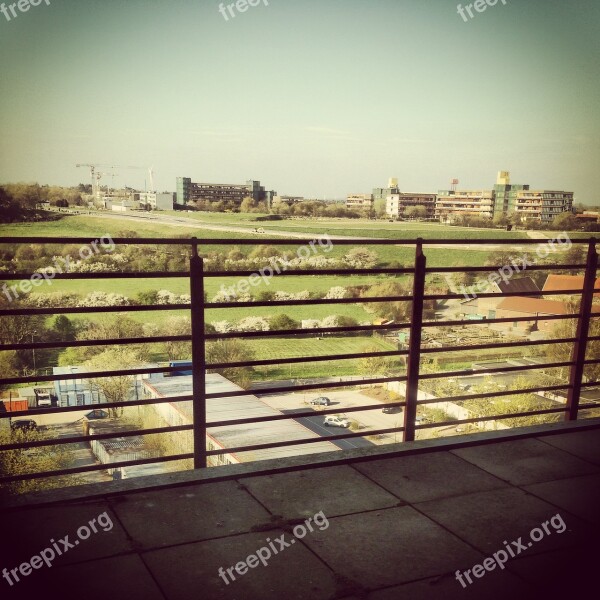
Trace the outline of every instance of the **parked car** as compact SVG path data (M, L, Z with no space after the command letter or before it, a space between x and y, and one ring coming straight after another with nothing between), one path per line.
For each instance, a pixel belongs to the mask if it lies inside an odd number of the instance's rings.
M95 409L86 414L85 417L90 420L107 418L109 417L109 413L107 411L99 409Z
M394 406L395 407L389 406L387 406L382 409L382 413L387 414L392 414L401 413L402 411L402 407L398 407Z
M330 399L326 397L319 397L310 401L310 404L315 405L329 406L331 403Z
M37 424L34 420L30 419L20 419L11 421L11 431L33 431L37 430Z
M348 418L344 416L340 415L329 415L325 417L323 425L328 426L334 426L346 428L350 427L350 422Z

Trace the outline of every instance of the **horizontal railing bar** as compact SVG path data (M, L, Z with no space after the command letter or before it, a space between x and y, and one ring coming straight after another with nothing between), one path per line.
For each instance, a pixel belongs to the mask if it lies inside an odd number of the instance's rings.
M425 321L420 325L424 327L453 326L471 325L492 324L535 321L538 320L557 320L578 319L579 315L575 314L563 315L533 315L525 317L514 317L474 320L462 319L464 320L444 321Z
M160 271L138 272L121 272L101 271L103 272L88 272L84 273L76 272L54 273L47 279L56 280L78 280L101 279L144 279L183 278L189 278L189 272L185 271ZM0 273L0 281L12 281L30 279L35 275L43 275L42 272L25 273L27 272L5 273ZM36 279L42 281L37 276Z
M246 418L231 420L224 420L211 422L207 423L207 429L226 426L241 425L257 423L313 417L318 417L340 413L340 408L327 409L316 411L307 411L299 413L290 413L266 416L264 417ZM397 402L393 403L387 403L379 405L370 405L344 408L343 413L364 412L372 410L381 410L385 407L400 407L405 405L405 402Z
M288 337L312 335L316 334L318 335L330 333L370 332L379 331L393 331L410 327L410 323L401 323L397 324L337 327L302 329L259 331L239 332L217 333L207 333L204 339L211 340L215 340L237 338L241 339L246 338L277 337Z
M328 442L369 436L374 435L381 435L389 433L393 433L403 431L405 427L397 427L395 428L389 428L365 431L366 432L340 434L323 437L309 438L303 438L296 440L287 440L279 442L274 442L259 444L248 446L242 446L216 450L207 451L207 455L212 456L212 455L233 454L251 451L277 448L298 445L322 442Z
M189 278L189 271L150 271L146 272L132 271L103 271L99 272L75 272L53 273L50 279L55 280L121 279L136 279ZM335 275L410 274L414 273L414 268L406 267L399 268L387 267L375 267L371 269L289 269L279 271L272 269L272 276L307 276L316 275L320 276ZM204 272L204 277L211 278L246 277L257 275L260 269L273 267L266 260L263 266L254 270L222 270L214 271L208 270ZM427 273L497 272L503 265L498 266L454 267L427 267ZM527 265L527 271L566 270L585 269L586 265L572 264L554 264L550 265ZM0 273L0 281L14 281L30 279L35 275L44 275L41 271L27 272Z
M405 381L407 377L382 377L380 378L366 379L347 381L333 382L329 382L291 386L286 386L256 390L245 390L233 392L213 393L206 394L207 399L217 398L236 397L250 395L271 395L284 392L288 392L321 389L329 389L341 387L353 387L363 385L378 383L384 383L396 381Z
M558 368L570 366L575 362L564 361L566 362L543 363L545 364L504 367L474 371L470 370L465 370L446 372L420 374L420 380L430 379L454 377L476 376L483 375L534 370L538 370L546 368Z
M510 263L509 265L484 266L451 267L427 267L427 273L453 273L476 272L498 272L503 266L507 266L511 267ZM553 263L555 264L528 265L526 269L528 271L538 271L571 270L584 270L587 266L584 264L563 264Z
M600 402L593 402L585 404L580 404L579 406L580 410L583 409L592 409L599 408L600 406Z
M160 428L153 428L135 431L131 430L97 434L92 434L85 436L77 436L45 439L33 441L0 445L0 452L9 450L70 444L75 443L83 443L95 440L115 439L125 437L133 437L145 435L158 434L181 431L193 430L193 424L187 425L172 426Z
M16 481L24 481L28 480L62 476L118 468L148 464L168 462L193 458L193 453L185 453L183 454L173 455L151 458L123 461L63 469L52 471L48 471L22 474L0 477L0 485Z
M178 366L170 367L167 366L163 367L152 367L129 369L83 372L75 374L62 374L38 376L17 377L0 379L0 383L8 384L25 383L29 383L83 379L87 379L118 376L130 376L157 373L163 373L180 371L184 369L189 371L190 367L184 367Z
M562 343L572 343L578 340L575 338L559 338L561 339L549 340L537 340L519 341L496 344L485 344L463 345L459 347L450 347L446 346L439 348L422 348L420 352L423 354L454 352L459 352L475 350L510 348L516 346L528 346L550 345ZM595 338L587 338L591 340Z
M8 309L0 310L0 318L4 316L52 315L71 314L100 313L148 312L156 311L183 310L189 311L191 304L150 305L103 306L99 307L63 307L41 308L30 308Z
M288 440L281 442L275 442L208 451L207 455L232 454L265 449L269 449L302 444L307 444L325 441L343 440L359 437L363 438L367 436L381 435L403 431L405 427L395 427L397 428L378 429L349 434L342 434L324 437L312 438L304 438L300 440ZM516 418L526 416L534 416L540 414L550 414L560 412L565 412L565 408L554 408L527 412L517 413L511 413L507 415L499 415L488 417L483 417L453 421L448 423L450 425L458 425L462 423L468 423L511 418ZM423 429L447 425L434 423L435 424L417 424L415 429Z
M542 409L534 411L514 413L510 413L505 415L497 415L464 419L459 419L455 421L449 421L438 423L432 423L420 424L416 426L416 429L427 429L437 427L445 427L463 424L476 423L493 420L504 420L510 418L517 418L537 415L558 413L566 411L566 408L553 408L551 409Z
M0 351L15 350L42 349L101 346L106 345L128 345L169 342L178 341L191 341L192 335L180 335L178 336L162 336L148 337L126 338L120 338L93 340L62 341L58 342L42 342L15 344L5 344L0 347Z
M417 400L418 405L432 404L444 402L459 402L480 399L487 399L528 393L528 394L547 391L557 391L569 389L571 386L567 384L563 385L545 386L531 388L526 388L517 390L513 390L490 392L472 394L468 394L457 396L444 397L422 400Z
M306 276L317 275L321 276L334 275L362 275L385 274L393 275L398 274L410 274L414 273L414 268L405 268L377 267L366 269L288 269L277 272L269 262L265 261L264 265L254 270L249 270L213 271L209 270L203 272L204 278L249 277L252 275L259 275L260 269L271 269L275 277L286 276Z
M293 364L330 361L355 359L377 357L388 357L408 355L408 350L396 350L394 351L386 351L362 353L342 354L336 354L320 356L309 356L271 359L265 359L246 361L239 361L228 363L213 363L205 365L207 369L218 369L225 368L246 367Z
M306 234L307 238L261 238L249 231L249 238L234 239L222 238L207 239L197 238L111 238L111 242L117 245L178 245L189 246L195 241L199 246L208 245L257 245L258 242L265 245L304 245L307 240L322 238L321 234ZM525 238L453 239L434 238L430 239L422 238L423 246L446 245L537 245L544 244L545 240ZM31 243L46 244L89 244L95 241L98 242L98 237L71 237L25 236L21 237L7 236L1 236L0 244L27 244ZM401 245L414 246L420 241L416 239L363 238L330 238L333 243L343 245L367 244L378 245ZM589 244L593 236L587 238L576 238L571 240L571 244Z
M126 408L136 406L142 406L169 403L174 403L192 400L192 394L180 396L155 398L117 402L86 404L75 406L58 407L30 410L22 411L0 412L0 419L13 418L24 416L30 416L34 417L49 414L56 414L66 412L75 412L91 410L100 410L114 408Z
M469 286L464 286L466 292L472 299L479 298L532 297L541 295L546 296L571 295L579 294L580 295L583 293L581 289L577 290L565 290L548 292L544 291L518 292L506 292L502 293L488 292L481 292L474 291L469 295ZM425 300L436 300L459 299L465 298L465 294L461 293L451 293L449 294L425 294L423 298Z
M376 297L370 298L346 298L326 299L286 300L257 301L247 302L211 302L204 305L205 309L247 308L258 307L289 306L305 306L309 305L334 304L378 303L389 302L412 302L412 296L406 295L404 296Z

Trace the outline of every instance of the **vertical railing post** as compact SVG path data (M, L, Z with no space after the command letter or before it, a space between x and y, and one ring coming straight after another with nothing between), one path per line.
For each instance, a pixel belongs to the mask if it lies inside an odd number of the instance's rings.
M411 325L410 330L409 351L407 363L406 402L404 417L404 442L415 440L415 423L417 412L417 405L419 381L419 372L421 349L421 332L422 328L426 267L426 260L422 246L423 240L418 237L416 246Z
M193 429L194 469L207 468L206 441L206 395L205 386L206 382L205 371L205 334L204 291L203 258L198 254L198 240L194 237L192 241L192 251L190 262L191 320L193 384Z
M591 238L589 244L583 288L575 337L571 358L572 365L570 369L569 386L566 407L565 420L570 421L577 419L579 406L588 339L592 305L595 288L595 284L598 261L598 254L596 250L596 238Z

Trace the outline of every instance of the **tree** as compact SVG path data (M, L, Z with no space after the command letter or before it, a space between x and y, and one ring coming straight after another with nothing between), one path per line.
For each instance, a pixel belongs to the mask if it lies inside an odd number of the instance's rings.
M378 261L378 256L376 252L372 251L365 247L355 247L348 252L342 259L344 263L353 268L360 268L365 269L374 267Z
M55 317L54 322L52 328L56 334L58 339L62 341L71 341L75 339L76 334L77 330L75 326L67 316L63 315L59 315Z
M163 327L163 334L170 336L191 335L191 319L186 316L173 316L166 320ZM192 353L191 342L179 341L169 341L164 343L165 351L170 361L190 359Z
M271 317L269 321L271 330L290 330L300 328L300 323L290 317L286 314L280 314L273 317Z
M390 371L392 367L392 363L389 357L365 357L358 360L358 369L360 373L367 376L384 375ZM373 344L364 346L361 350L361 352L366 353L378 352L382 349Z
M254 353L249 345L240 340L234 339L224 339L213 342L209 342L206 346L206 362L210 364L249 361L254 359ZM254 370L250 367L225 367L216 369L209 369L209 373L218 373L244 388L248 387L251 382L251 375Z
M368 311L377 315L381 318L397 321L408 319L411 313L411 305L409 301L389 301L369 303L366 299L369 297L390 297L411 295L402 283L395 281L386 281L372 286L362 295L365 300L365 307Z
M138 354L127 348L118 347L105 350L86 362L85 366L91 371L104 371L131 369L141 367L142 363ZM135 375L121 375L106 377L89 377L88 380L91 388L101 392L108 403L127 401L135 384ZM109 411L112 417L117 417L123 415L123 408L111 408Z
M69 451L68 444L44 446L40 448L7 450L0 452L0 475L4 476L61 470L72 466L73 456ZM25 494L43 490L62 488L75 483L72 476L51 477L12 482L0 487L0 497ZM39 431L11 432L7 430L0 430L0 445L24 441L36 441L49 438Z

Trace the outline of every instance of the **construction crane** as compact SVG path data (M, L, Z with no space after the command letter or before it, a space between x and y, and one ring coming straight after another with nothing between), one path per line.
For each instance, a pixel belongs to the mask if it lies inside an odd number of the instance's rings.
M154 185L154 181L153 177L154 173L153 167L125 166L102 164L77 164L76 167L89 167L90 169L92 181L92 192L96 197L99 187L97 173L97 168L122 169L139 169L148 171L150 183L150 192L155 192ZM105 174L100 174L100 176L104 175Z

